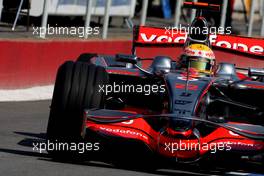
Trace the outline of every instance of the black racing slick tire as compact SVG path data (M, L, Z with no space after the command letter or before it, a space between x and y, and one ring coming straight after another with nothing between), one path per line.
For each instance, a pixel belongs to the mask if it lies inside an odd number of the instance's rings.
M67 61L59 67L57 74L50 110L50 113L47 130L47 142L55 144L61 142L68 144L81 141L81 135L83 116L84 109L99 108L104 108L104 93L99 91L99 85L105 85L108 81L108 75L104 68L99 66L82 62L77 62ZM53 149L47 149L48 152L57 156L59 154L72 153L68 151L63 151L51 148Z

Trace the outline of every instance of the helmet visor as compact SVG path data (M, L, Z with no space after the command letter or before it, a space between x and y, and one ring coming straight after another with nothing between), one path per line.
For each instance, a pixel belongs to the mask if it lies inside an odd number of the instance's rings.
M212 64L210 59L204 58L191 57L189 58L190 62L190 67L193 68L197 69L199 71L209 71L209 73L212 69Z

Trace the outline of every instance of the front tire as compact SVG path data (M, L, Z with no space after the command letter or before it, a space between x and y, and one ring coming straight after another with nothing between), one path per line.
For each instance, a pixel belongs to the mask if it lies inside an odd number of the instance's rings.
M104 108L104 96L103 92L99 92L99 85L105 85L108 81L108 75L104 68L99 66L82 62L77 62L67 61L59 67L57 74L54 90L51 106L49 120L47 130L47 138L48 142L56 143L61 142L69 144L73 142L76 143L81 140L81 129L84 109L99 108ZM65 156L65 153L73 153L68 151L48 150L49 153L55 156Z

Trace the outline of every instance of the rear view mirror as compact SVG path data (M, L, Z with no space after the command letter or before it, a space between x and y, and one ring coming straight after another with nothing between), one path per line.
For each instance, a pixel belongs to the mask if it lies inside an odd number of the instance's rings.
M138 57L134 55L130 55L120 54L116 54L116 60L120 62L130 63L133 64L137 64L138 60Z
M264 77L264 69L260 68L249 68L248 73L249 76L252 77L254 76L259 77Z

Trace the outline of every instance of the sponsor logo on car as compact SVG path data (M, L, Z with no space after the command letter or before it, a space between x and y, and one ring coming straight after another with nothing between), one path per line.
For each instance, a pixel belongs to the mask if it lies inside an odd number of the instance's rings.
M229 49L246 53L257 55L264 56L264 52L263 39L253 38L244 37L228 35L220 34L214 35L216 34L211 34L209 37L212 46ZM137 43L156 44L182 44L186 42L187 38L187 33L173 33L173 35L169 34L166 33L166 29L158 28L144 27L140 27L138 38L134 41Z
M100 127L100 131L101 130L108 132L116 133L121 134L130 135L140 137L146 139L148 139L148 137L142 133L127 129L112 128L106 127L108 128L104 127Z

